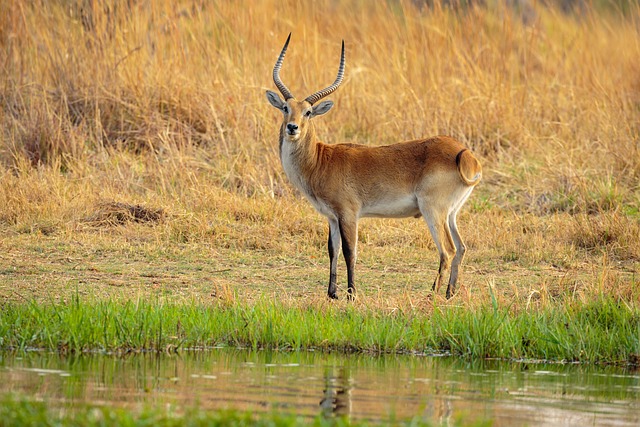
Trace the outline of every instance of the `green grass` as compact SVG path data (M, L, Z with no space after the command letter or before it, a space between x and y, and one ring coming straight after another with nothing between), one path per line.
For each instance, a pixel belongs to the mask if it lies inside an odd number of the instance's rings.
M0 350L39 348L69 352L104 351L178 351L182 348L208 347L221 345L286 350L317 349L327 351L387 353L447 353L467 358L539 359L554 361L575 361L596 363L637 364L640 353L640 309L635 305L603 296L593 302L551 306L530 312L515 312L509 307L503 307L494 299L492 304L471 309L459 306L435 306L428 312L420 310L398 310L390 312L361 305L333 304L327 301L308 303L281 302L265 298L242 304L227 301L180 303L144 300L130 301L85 300L77 297L68 303L7 303L0 314Z
M203 411L193 408L182 411L167 408L149 407L139 412L133 412L120 408L114 408L89 405L63 409L50 406L43 402L35 402L13 396L6 396L0 400L0 427L7 426L27 425L40 427L79 426L152 426L162 427L181 426L342 426L389 425L425 426L432 425L418 417L407 420L396 420L392 418L383 422L352 421L344 417L330 418L316 417L311 419L288 414L268 413L258 414L230 410L216 411ZM457 419L455 425L468 425L470 423ZM474 425L490 425L485 421L472 424Z

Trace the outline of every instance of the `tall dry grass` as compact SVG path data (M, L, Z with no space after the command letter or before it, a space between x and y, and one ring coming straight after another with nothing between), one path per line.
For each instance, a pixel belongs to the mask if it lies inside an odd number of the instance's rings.
M358 0L231 2L109 1L0 2L0 227L8 233L45 233L67 238L112 225L95 224L105 205L122 203L163 210L165 219L138 233L152 236L159 245L200 241L243 250L259 249L281 254L305 252L323 256L326 224L288 185L277 156L278 115L266 102L263 91L273 88L271 69L288 32L294 35L281 76L299 99L333 81L341 39L345 39L347 56L346 81L332 97L337 105L328 116L315 120L319 136L328 143L349 142L376 145L437 134L451 134L475 150L485 164L486 176L463 214L461 227L471 249L467 264L500 277L503 265L516 265L526 271L541 265L557 267L580 280L594 277L584 265L600 261L603 254L619 263L624 289L633 288L640 250L640 8L630 2L623 13L585 10L579 16L536 4L526 15L499 2L455 10L408 1L370 2ZM431 247L424 225L409 221L362 222L363 261L422 259L427 269ZM515 276L502 279L506 290L520 279ZM546 280L526 285L546 289Z

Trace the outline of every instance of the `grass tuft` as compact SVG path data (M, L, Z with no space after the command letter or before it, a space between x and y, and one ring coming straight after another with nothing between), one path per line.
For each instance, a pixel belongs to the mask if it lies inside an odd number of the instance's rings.
M87 222L97 225L123 225L130 222L145 223L156 223L162 221L166 216L165 211L161 208L151 208L140 205L120 202L101 202L97 207L95 212L87 218Z
M493 305L470 310L454 306L435 307L429 314L418 310L397 311L390 314L365 306L286 302L261 299L251 304L220 301L210 305L139 301L114 302L73 299L69 304L8 304L4 306L0 320L0 345L3 350L38 348L78 353L90 351L124 352L135 351L174 351L183 347L204 348L221 345L247 347L254 349L339 351L343 352L452 354L467 358L533 359L538 360L625 364L633 364L640 349L640 312L638 307L604 296L594 302L550 308L533 313L514 313L494 300Z

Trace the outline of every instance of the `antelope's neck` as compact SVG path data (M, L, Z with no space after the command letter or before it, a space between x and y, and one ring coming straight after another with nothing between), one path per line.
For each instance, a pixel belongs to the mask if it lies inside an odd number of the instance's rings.
M311 175L316 167L317 159L318 144L313 129L309 129L308 133L302 139L295 141L289 141L285 136L284 130L281 129L280 136L280 157L285 173L292 184L308 197L313 197L309 182Z

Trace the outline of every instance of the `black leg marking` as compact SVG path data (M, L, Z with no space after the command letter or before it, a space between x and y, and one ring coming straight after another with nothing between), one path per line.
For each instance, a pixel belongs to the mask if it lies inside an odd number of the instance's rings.
M337 278L337 262L341 244L339 229L339 223L334 220L329 220L328 252L330 261L330 276L328 288L328 296L332 299L338 299L337 294L337 288L336 284Z
M347 268L348 286L348 299L353 300L356 294L356 290L354 281L356 256L357 232L357 222L347 222L340 219L339 226L342 243L342 249Z

